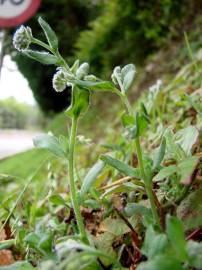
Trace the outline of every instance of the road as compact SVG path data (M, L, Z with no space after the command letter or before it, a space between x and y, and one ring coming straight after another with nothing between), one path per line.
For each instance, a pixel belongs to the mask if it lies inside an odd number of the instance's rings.
M29 149L33 148L32 138L36 136L36 135L40 133L41 132L36 132L24 130L1 130L0 128L0 159L22 152Z

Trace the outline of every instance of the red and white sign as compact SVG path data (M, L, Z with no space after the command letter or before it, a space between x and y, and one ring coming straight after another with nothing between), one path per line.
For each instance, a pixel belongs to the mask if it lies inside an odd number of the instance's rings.
M11 27L22 24L23 23L30 18L35 14L40 5L41 0L0 0L0 27Z

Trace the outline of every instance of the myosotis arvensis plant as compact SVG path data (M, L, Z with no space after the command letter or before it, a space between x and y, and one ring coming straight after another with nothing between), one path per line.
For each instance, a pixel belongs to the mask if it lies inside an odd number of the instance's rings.
M80 211L79 204L78 193L76 189L74 173L74 160L76 139L78 120L82 117L89 107L90 93L93 91L107 91L116 93L121 98L127 109L130 117L135 119L134 115L126 94L133 81L135 73L135 66L132 64L127 65L122 70L120 67L116 67L112 75L113 85L111 82L99 80L96 76L89 74L89 66L87 62L80 65L77 59L71 68L60 54L58 48L58 40L56 34L46 22L41 18L39 18L39 22L46 36L47 44L33 37L31 29L29 27L21 26L16 32L13 39L14 47L25 55L43 64L51 65L52 64L57 67L55 75L53 77L53 88L58 92L62 92L67 86L71 87L72 91L71 106L67 109L66 114L70 117L72 122L70 136L68 142L68 147L64 148L60 142L53 136L42 136L35 144L43 148L47 148L59 156L66 158L68 161L68 176L71 199L81 237L84 242L88 244L89 242ZM151 182L146 175L142 155L139 138L140 134L139 127L140 118L138 114L136 117L135 132L134 140L140 168L141 176L144 181L146 191L151 204L153 216L157 224L159 224L157 211L153 195ZM30 47L31 43L37 45L43 48L44 51L31 50ZM116 85L120 86L120 90L116 89Z

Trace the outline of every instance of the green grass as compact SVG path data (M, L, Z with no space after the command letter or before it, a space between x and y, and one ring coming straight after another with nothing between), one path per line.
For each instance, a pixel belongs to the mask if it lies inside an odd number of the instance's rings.
M26 178L30 175L30 173L37 169L42 163L45 160L49 157L50 157L49 153L46 151L41 150L37 149L32 149L12 156L4 159L0 161L0 175L5 174L14 176L25 179ZM46 131L52 131L55 135L61 134L65 134L65 118L66 118L64 114L60 114L53 118L53 119L50 123ZM44 168L40 170L39 175L38 173L38 178L42 178L44 175L46 169L44 165Z
M36 149L32 149L32 150L27 151L13 156L5 159L0 162L0 174L6 174L11 175L22 178L26 178L29 176L30 172L34 171L37 167L39 167L42 162L46 159L48 155L46 151L44 151Z

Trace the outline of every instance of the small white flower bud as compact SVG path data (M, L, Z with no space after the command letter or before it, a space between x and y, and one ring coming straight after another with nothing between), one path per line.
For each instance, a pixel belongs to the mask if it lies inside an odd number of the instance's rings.
M55 91L60 92L64 91L67 85L68 77L67 79L67 74L64 70L60 68L54 75L53 78L53 89L54 87Z
M95 82L97 80L96 76L92 75L88 75L84 77L84 80L87 81L91 81Z
M13 39L13 44L15 48L19 51L23 51L27 49L28 49L29 46L31 42L32 36L32 31L30 27L26 27L22 25L15 33Z
M89 70L89 64L88 63L84 63L77 69L76 73L76 77L79 79L82 79L88 74Z

